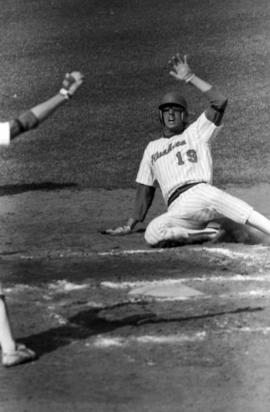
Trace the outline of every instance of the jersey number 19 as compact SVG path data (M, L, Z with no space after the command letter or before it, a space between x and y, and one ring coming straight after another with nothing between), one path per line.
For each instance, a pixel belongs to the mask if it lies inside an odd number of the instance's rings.
M187 161L194 163L197 163L198 159L197 154L195 150L191 149L192 150L188 150L185 154ZM177 152L176 155L178 161L178 165L180 165L180 166L185 164L185 160L184 162L181 152Z

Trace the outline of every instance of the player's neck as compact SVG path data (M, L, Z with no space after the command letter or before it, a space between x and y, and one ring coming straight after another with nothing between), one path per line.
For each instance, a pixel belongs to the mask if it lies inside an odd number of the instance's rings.
M163 137L168 138L168 139L176 135L178 135L182 133L183 131L184 130L180 131L172 131L165 128L163 130Z

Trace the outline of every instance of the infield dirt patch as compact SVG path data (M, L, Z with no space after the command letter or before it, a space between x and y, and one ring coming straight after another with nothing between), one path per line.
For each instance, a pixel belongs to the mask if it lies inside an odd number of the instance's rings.
M147 248L143 238L143 229L149 220L166 210L160 194L158 194L150 210L149 215L145 223L138 227L137 231L131 235L120 237L111 237L100 234L100 230L124 224L132 212L135 193L134 189L120 189L112 191L83 189L83 190L69 189L45 191L30 191L10 196L1 196L1 225L0 244L2 253L15 253L33 254L37 253L46 254L68 253L90 251L106 251L116 249L138 249ZM270 185L262 184L254 187L227 187L227 191L247 201L259 211L269 217L270 191ZM235 237L230 240L248 242L267 241L264 236L260 239L252 233L247 233L245 229L232 225L231 229Z

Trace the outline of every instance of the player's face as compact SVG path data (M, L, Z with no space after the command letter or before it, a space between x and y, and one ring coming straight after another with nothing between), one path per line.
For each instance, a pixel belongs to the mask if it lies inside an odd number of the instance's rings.
M169 137L173 135L178 133L182 133L184 129L184 124L183 120L184 116L184 109L179 106L175 105L171 105L163 108L162 112L163 114L163 119L165 132L165 136Z

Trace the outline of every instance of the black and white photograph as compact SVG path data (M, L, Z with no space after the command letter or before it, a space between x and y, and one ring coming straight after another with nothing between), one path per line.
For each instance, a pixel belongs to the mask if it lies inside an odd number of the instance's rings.
M0 362L0 412L270 412L270 20L270 0L21 0L0 0Z

